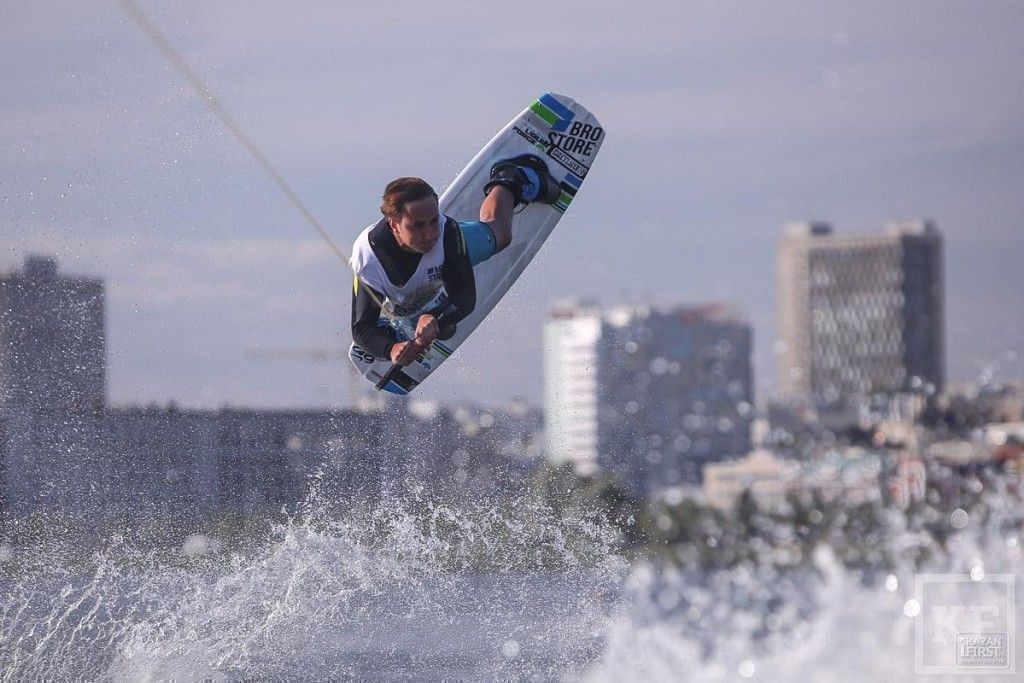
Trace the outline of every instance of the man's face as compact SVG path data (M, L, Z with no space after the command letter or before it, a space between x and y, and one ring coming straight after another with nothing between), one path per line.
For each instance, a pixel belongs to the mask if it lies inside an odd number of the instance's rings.
M435 245L440 235L439 214L438 201L431 196L423 199L406 203L400 220L388 219L391 228L399 245L422 254L427 252Z

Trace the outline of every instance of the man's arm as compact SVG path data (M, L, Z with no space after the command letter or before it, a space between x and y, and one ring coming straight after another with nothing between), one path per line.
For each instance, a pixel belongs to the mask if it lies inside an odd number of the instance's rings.
M371 292L377 297L377 301L382 301L384 297L375 290L371 290L366 284L361 282L356 277L353 287L351 333L355 343L378 358L385 359L390 358L391 347L398 341L396 334L391 328L377 326L381 311Z
M476 300L475 275L459 227L453 220L451 229L446 226L444 237L445 243L445 259L442 269L442 277L448 296L448 301L442 309L453 306L455 310L447 313L440 326L438 338L444 340L454 335L457 323L474 311ZM436 316L442 311L440 309L431 312Z

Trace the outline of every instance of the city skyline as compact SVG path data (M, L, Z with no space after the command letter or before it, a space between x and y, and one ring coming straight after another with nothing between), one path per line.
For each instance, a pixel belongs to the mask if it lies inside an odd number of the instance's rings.
M443 187L493 133L544 88L569 93L596 111L610 137L591 182L525 276L440 375L417 391L427 398L502 400L516 394L540 402L540 328L550 304L568 294L612 304L728 301L747 312L755 329L755 383L761 399L775 388L773 256L783 225L792 220L829 220L843 233L872 232L889 220L932 218L946 236L948 369L950 380L976 377L990 364L1000 376L1020 376L1024 312L1015 300L1023 243L1019 197L1024 141L1019 65L1024 52L1013 31L1024 11L1015 6L915 3L822 9L807 1L760 10L722 3L641 10L597 5L582 18L570 8L533 7L548 28L508 27L497 40L484 40L487 19L481 9L408 8L398 14L368 8L338 13L329 6L248 9L239 24L239 5L144 6L344 245L373 219L381 187L392 176L417 173ZM322 380L337 404L347 403L345 373L303 362L256 362L244 357L249 348L340 348L347 344L348 275L116 7L107 3L68 4L58 15L30 5L13 8L0 47L11 69L1 78L10 99L0 128L2 269L18 267L26 253L56 254L65 272L101 275L108 283L110 390L113 403L177 402L186 406L319 404ZM387 27L394 40L382 45L361 27ZM419 45L416 60L402 60L396 45ZM488 86L504 68L507 86L495 93ZM424 29L441 39L426 45L416 39ZM554 70L549 54L563 54Z
M123 406L165 404L199 409L230 406L240 408L310 408L323 407L342 408L363 405L378 394L356 382L341 349L319 348L278 348L262 347L247 349L246 354L252 361L281 359L301 362L312 361L321 368L330 363L341 363L340 372L346 376L345 395L326 400L320 387L320 405L314 400L298 404L282 404L275 406L253 406L243 403L233 404L226 401L219 406L207 405L191 405L174 397L133 402L121 402ZM581 306L598 316L609 315L606 311L650 310L663 313L686 309L727 310L732 308L735 314L745 318L748 312L722 301L614 304L609 305L597 300L570 297L553 302L544 314L558 318L559 312L567 306L574 307ZM48 271L41 276L51 278L58 276L68 282L96 283L101 292L99 303L104 306L103 288L107 285L105 279L99 274L58 272L59 266L54 256L40 254L27 254L21 268L0 269L0 278L16 279L29 277L32 271L41 269ZM762 404L769 400L812 396L805 392L786 391L780 378L771 387L771 391L755 393L755 402ZM893 238L877 234L855 233L842 235L841 239L852 244L866 244L881 243ZM832 234L832 225L821 221L813 223L789 223L784 230L791 232L798 228L808 230L823 229ZM930 222L890 223L886 230L913 230L918 224L934 231L934 227ZM523 398L517 395L502 400L477 402L483 405L495 406ZM548 390L546 382L540 397L527 402L538 407L544 403L544 393ZM104 363L104 371L109 370L113 360L107 352ZM413 399L437 400L435 396L417 394ZM944 356L939 353L940 373L945 373ZM994 379L1018 379L1012 375L992 375ZM775 342L777 355L780 347L786 343L783 338ZM105 334L98 337L100 348L105 347ZM550 342L545 342L544 355L550 354ZM108 398L108 403L113 406L120 402ZM756 357L757 346L753 344L752 357ZM779 309L784 308L784 301L778 300ZM104 321L107 316L104 310L99 312ZM964 377L952 380L970 380L976 378ZM781 374L783 366L780 361L779 370ZM352 390L357 392L353 398ZM470 400L463 403L474 403Z

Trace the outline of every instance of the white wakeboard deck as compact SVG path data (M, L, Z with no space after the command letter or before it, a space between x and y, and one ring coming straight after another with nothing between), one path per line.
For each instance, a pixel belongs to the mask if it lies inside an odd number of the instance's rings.
M525 269L560 219L586 178L604 139L604 131L596 117L568 96L545 93L501 130L471 161L439 199L440 210L444 214L462 222L478 220L484 185L489 179L490 167L498 160L526 153L538 154L546 161L551 173L560 184L562 193L554 205L530 204L513 217L512 242L506 249L474 267L477 295L476 306L470 315L458 323L456 334L446 341L437 341L416 361L394 373L392 379L382 388L392 393L407 394L423 381L458 348L495 306ZM376 385L393 369L390 360L376 358L353 343L348 356L365 378ZM408 338L417 315L403 321L391 321L399 329L399 335Z

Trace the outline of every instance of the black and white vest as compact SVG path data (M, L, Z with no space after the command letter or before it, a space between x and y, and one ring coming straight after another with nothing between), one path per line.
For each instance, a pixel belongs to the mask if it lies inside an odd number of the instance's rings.
M369 238L370 233L380 222L372 224L362 231L354 243L350 264L355 274L364 284L385 295L387 299L383 312L387 316L406 316L436 306L444 295L441 273L445 259L444 238L448 217L441 213L439 220L441 233L437 241L431 249L422 255L416 271L405 284L398 286L388 278L384 268L373 251Z

